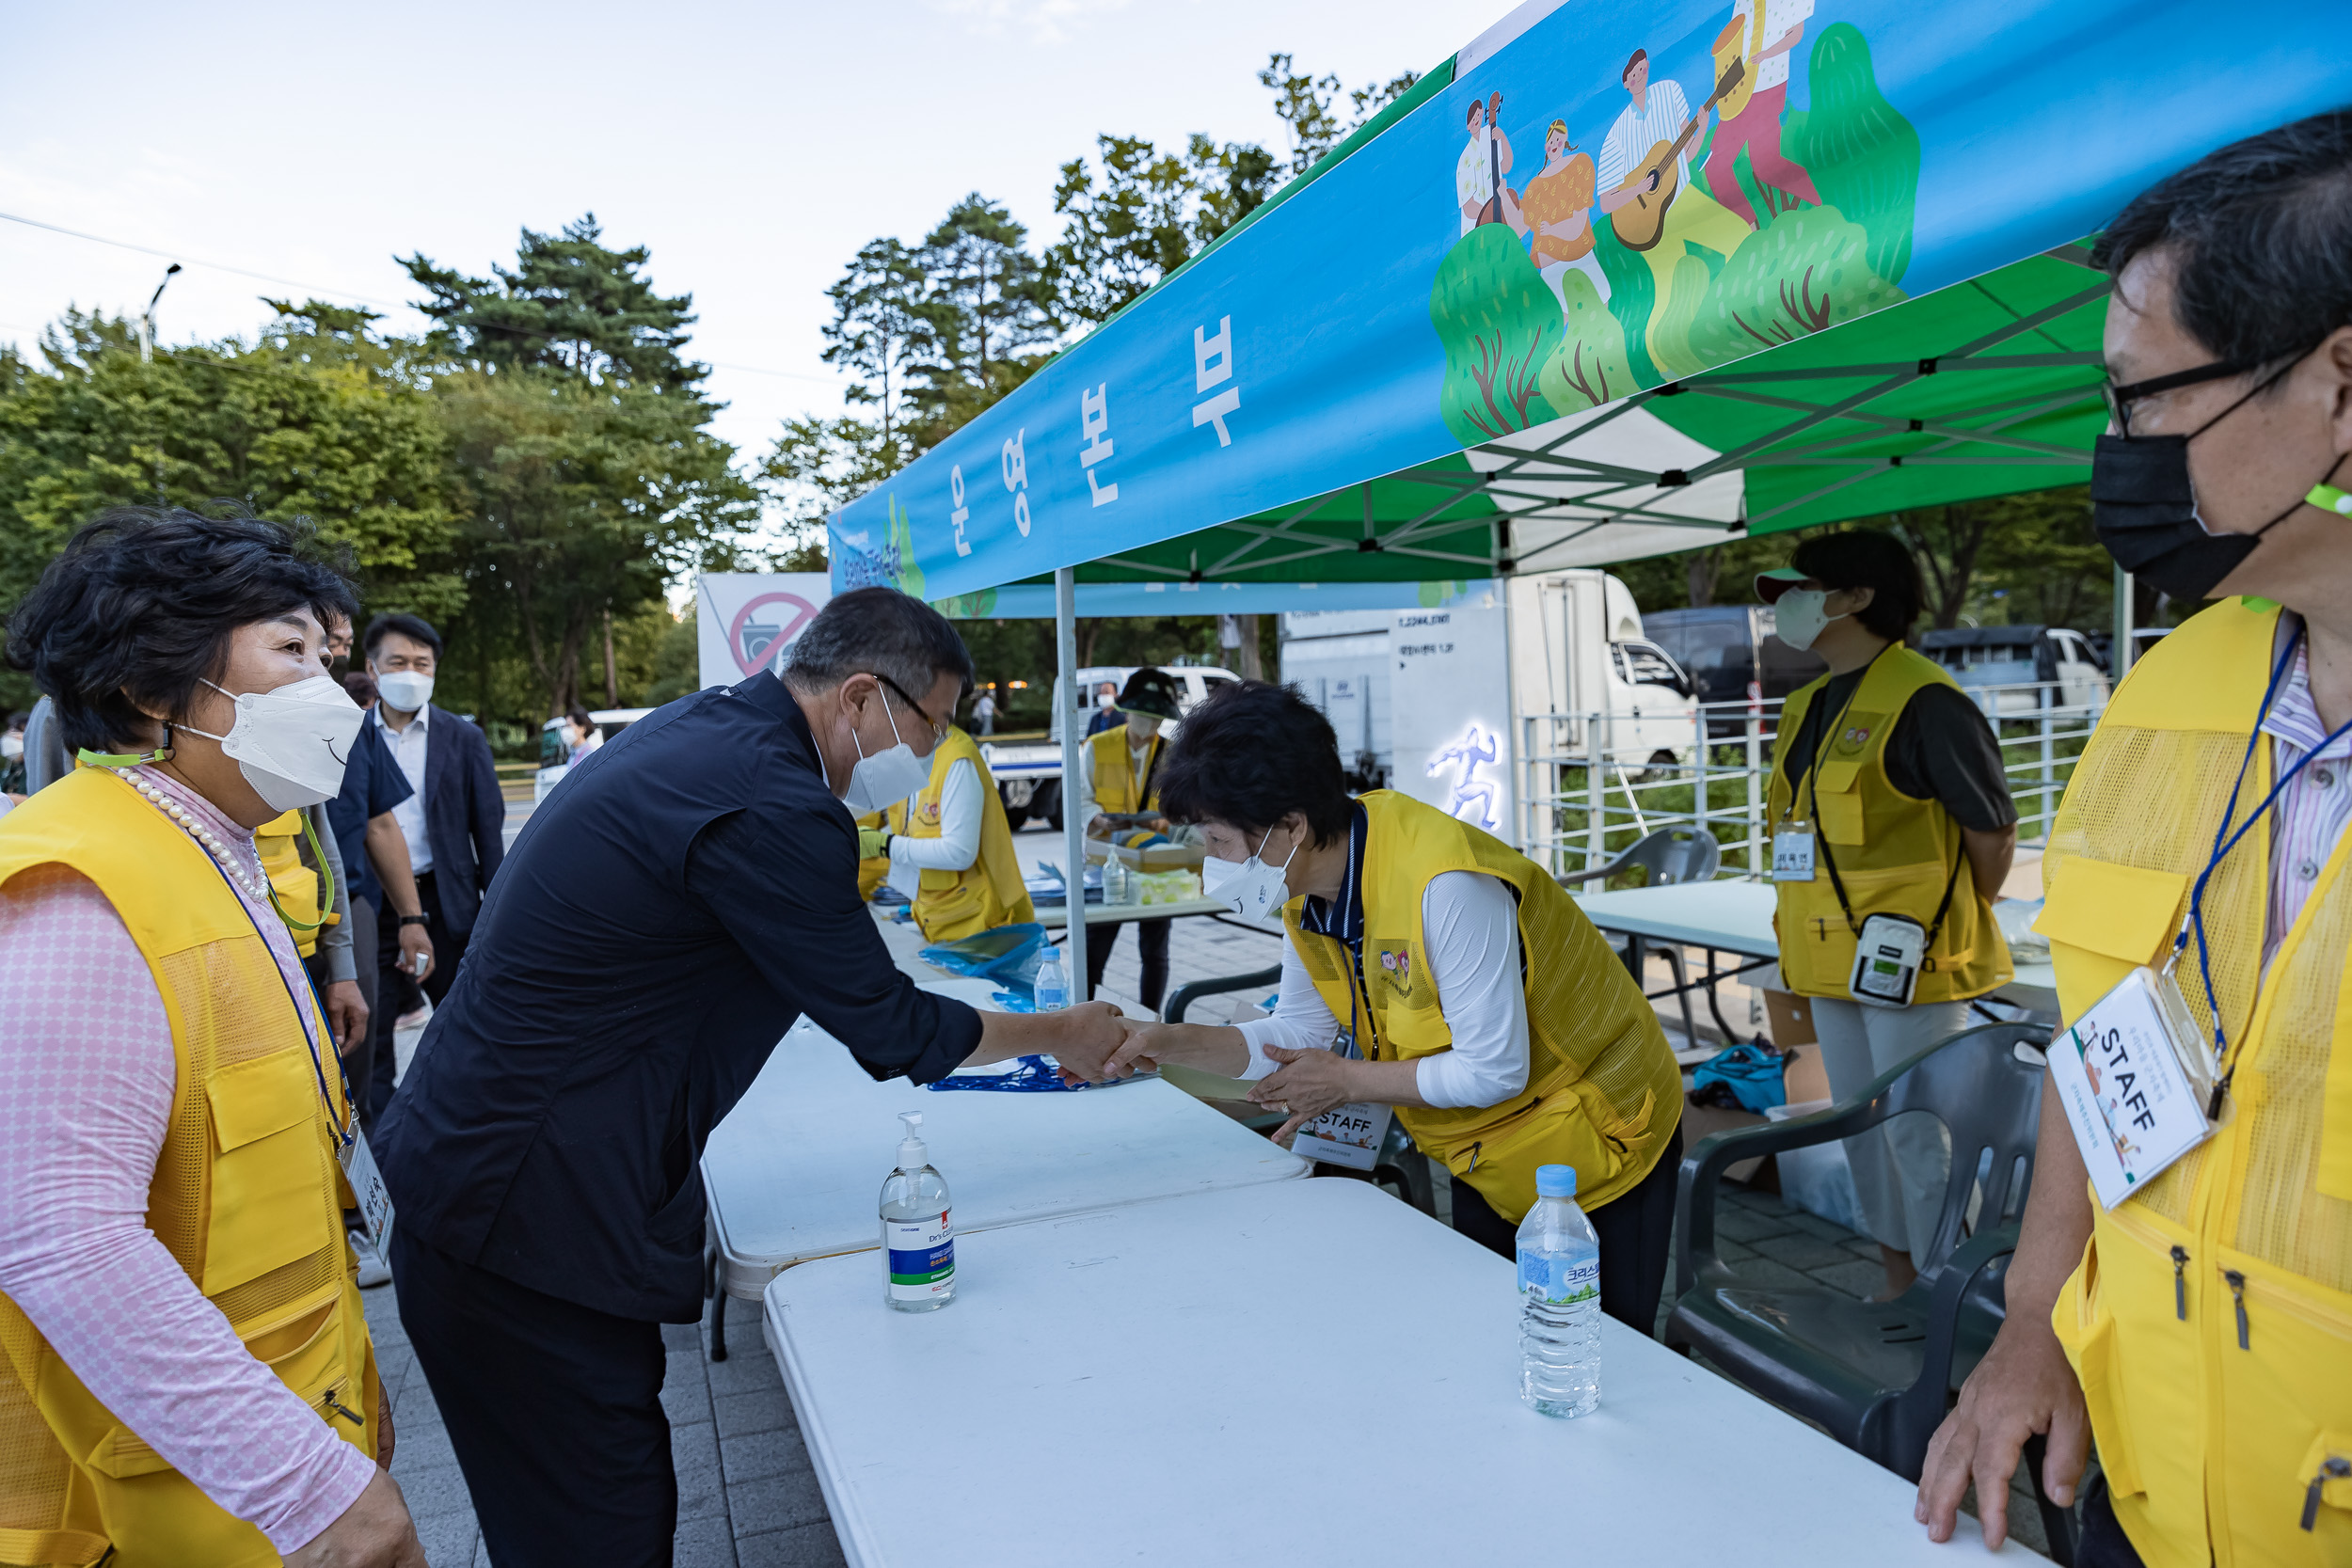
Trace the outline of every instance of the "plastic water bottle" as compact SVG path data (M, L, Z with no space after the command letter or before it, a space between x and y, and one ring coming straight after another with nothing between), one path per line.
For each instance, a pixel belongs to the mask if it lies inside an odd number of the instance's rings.
M1047 1012L1065 1008L1069 1003L1069 985L1058 948L1049 948L1035 979L1033 990L1036 1012Z
M922 1113L900 1113L907 1133L898 1148L897 1165L881 1191L880 1212L886 1275L885 1302L900 1311L930 1311L950 1304L955 1291L955 1265L950 1197L943 1176L928 1163L927 1147L919 1136Z
M1570 1165L1549 1164L1537 1168L1537 1200L1516 1232L1519 1287L1523 1300L1521 1398L1531 1408L1545 1416L1574 1418L1592 1412L1599 1402L1599 1341L1598 1241L1591 1223L1575 1202L1576 1174Z

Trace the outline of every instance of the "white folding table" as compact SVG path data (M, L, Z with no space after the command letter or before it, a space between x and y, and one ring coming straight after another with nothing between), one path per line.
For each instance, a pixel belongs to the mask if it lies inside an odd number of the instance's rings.
M933 1091L900 1078L876 1083L834 1037L803 1018L782 1040L751 1087L708 1139L702 1163L716 1265L715 1291L753 1300L778 1272L815 1258L879 1250L878 1196L903 1132L898 1113L919 1110L931 1158L949 1184L958 1233L980 1232L1020 1221L1089 1212L1184 1194L1297 1179L1311 1164L1162 1081L1146 1079L1069 1092ZM927 981L926 988L984 1006L988 981ZM879 1278L880 1263L867 1256L857 1265Z
M959 1242L956 1301L925 1315L889 1311L870 1259L833 1258L785 1272L768 1287L762 1326L782 1368L846 1558L856 1568L906 1568L937 1562L1033 1568L1281 1562L1302 1568L1415 1562L1573 1562L1931 1565L1978 1560L1978 1544L1933 1545L1912 1517L1913 1485L1642 1335L1604 1323L1601 1408L1575 1421L1537 1417L1518 1401L1518 1299L1512 1264L1364 1183L1332 1179L1263 1185L1003 1227ZM2040 1560L2012 1542L2010 1560Z
M1778 895L1770 882L1724 879L1708 881L1574 895L1575 902L1598 928L1626 934L1640 942L1654 942L1698 947L1756 959L1777 959L1779 949L1772 924ZM2058 1012L2053 966L2043 961L2014 964L2013 981L1993 993L1994 998L2036 1012Z

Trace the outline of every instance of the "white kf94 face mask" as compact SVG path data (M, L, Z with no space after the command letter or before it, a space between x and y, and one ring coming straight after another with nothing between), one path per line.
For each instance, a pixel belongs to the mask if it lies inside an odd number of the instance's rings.
M1295 845L1280 867L1267 865L1255 851L1240 863L1213 858L1202 861L1202 884L1205 896L1221 899L1240 916L1262 923L1291 897L1284 874L1297 848ZM1273 830L1268 829L1258 848L1263 849Z
M346 763L364 717L340 682L324 673L262 692L232 693L208 680L203 682L236 704L235 719L227 736L214 735L183 723L175 728L216 740L264 801L278 813L304 807L333 798L342 788Z
M882 694L882 706L898 743L889 749L867 757L852 725L851 737L861 756L852 768L843 803L855 815L862 816L882 811L913 796L929 782L930 761L917 756L899 734L886 693Z
M1810 649L1821 632L1832 620L1847 618L1827 616L1825 610L1826 590L1791 589L1783 593L1774 602L1776 635L1790 647L1802 650Z
M435 686L435 676L412 671L394 671L375 676L379 698L393 710L407 713L421 711L430 701Z

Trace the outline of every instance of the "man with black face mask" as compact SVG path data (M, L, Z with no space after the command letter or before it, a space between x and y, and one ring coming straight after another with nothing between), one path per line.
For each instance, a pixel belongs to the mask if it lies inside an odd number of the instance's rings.
M2115 279L2105 329L2113 420L2093 463L2094 523L2118 562L2176 599L2217 599L2155 645L2117 691L2070 784L2044 858L2045 912L2064 1018L2052 1058L2099 1037L2118 996L2175 987L2185 1018L2138 1040L2143 1053L2170 1051L2212 1126L2185 1154L2121 1183L2114 1137L2045 1087L2033 1186L2006 1284L2006 1323L1930 1449L1915 1513L1942 1540L1973 1480L1988 1544L2003 1538L2009 1481L2028 1436L2047 1436L2042 1482L2069 1503L2095 1437L2103 1476L2085 1501L2080 1565L2344 1561L2352 1551L2352 989L2345 986L2352 905L2352 501L2339 485L2352 463L2352 112L2338 111L2233 144L2142 194L2106 230L2097 259Z

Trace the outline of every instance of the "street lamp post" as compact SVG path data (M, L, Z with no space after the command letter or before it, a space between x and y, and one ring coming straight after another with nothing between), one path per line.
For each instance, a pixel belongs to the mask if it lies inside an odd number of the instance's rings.
M171 277L183 269L180 263L174 262L167 267L163 279L158 285L139 321L139 340L142 363L151 361L154 328L154 311Z

